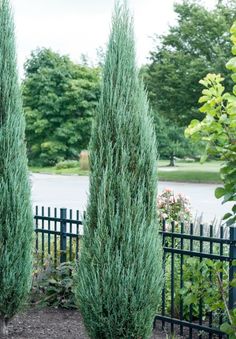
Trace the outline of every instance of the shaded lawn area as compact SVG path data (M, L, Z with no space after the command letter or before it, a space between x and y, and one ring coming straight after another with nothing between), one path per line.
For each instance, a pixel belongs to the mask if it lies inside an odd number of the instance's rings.
M158 172L159 176L159 180L164 181L188 182L205 183L221 183L221 180L219 172L221 163L218 161L213 161L202 164L198 162L186 162L180 161L176 162L176 167L168 167L169 161L160 160L158 164L159 165Z
M221 183L220 174L219 175L220 165L220 161L213 161L202 164L198 162L189 162L191 163L180 161L176 162L176 167L168 167L169 161L167 160L160 160L158 163L158 176L160 181L190 182L203 183ZM89 175L89 171L82 170L78 167L62 169L58 169L55 167L30 167L30 171L34 173L56 174L69 175L78 175L85 176Z

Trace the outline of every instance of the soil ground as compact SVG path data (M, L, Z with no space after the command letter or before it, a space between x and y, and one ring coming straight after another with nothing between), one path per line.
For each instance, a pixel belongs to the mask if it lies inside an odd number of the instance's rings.
M16 316L9 324L9 333L8 337L2 337L9 339L79 339L88 339L85 328L84 327L82 318L79 312L74 310L57 309L49 308L42 309L31 309L28 311ZM166 338L166 334L161 334L153 333L152 339L162 339Z

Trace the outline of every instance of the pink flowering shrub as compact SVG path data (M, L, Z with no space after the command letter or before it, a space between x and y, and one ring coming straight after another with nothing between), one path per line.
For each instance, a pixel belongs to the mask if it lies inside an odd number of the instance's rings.
M165 219L169 225L173 220L177 225L180 222L189 222L192 217L191 210L191 205L189 199L185 196L179 193L180 194L175 195L173 190L169 189L165 189L158 197L157 202L158 213L159 217L161 220Z

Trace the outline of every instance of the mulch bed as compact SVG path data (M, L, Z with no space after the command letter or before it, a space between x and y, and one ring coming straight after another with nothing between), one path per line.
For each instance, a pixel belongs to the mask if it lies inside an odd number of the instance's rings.
M83 323L80 313L74 310L70 310L49 308L45 308L43 309L31 309L26 312L16 316L9 324L9 335L5 338L16 339L48 339L52 338L63 339L88 339Z
M84 327L82 318L79 312L75 310L56 309L52 308L36 309L33 308L26 312L16 316L9 324L9 336L4 338L13 339L49 339L53 338L62 339L90 339L87 335ZM162 334L158 333L153 333L152 339L162 339L166 338L166 334Z

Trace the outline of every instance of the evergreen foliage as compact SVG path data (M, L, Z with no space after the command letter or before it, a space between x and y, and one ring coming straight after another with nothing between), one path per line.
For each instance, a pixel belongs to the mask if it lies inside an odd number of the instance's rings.
M154 132L148 113L148 103L143 85L139 80L135 60L135 51L133 33L133 23L126 5L118 2L116 6L112 24L112 28L103 73L102 92L95 119L91 142L91 161L90 194L85 226L83 246L77 276L76 292L80 309L91 338L148 338L151 334L154 317L157 310L162 282L162 265L161 244L156 216L157 158Z
M33 229L33 223L30 196L30 188L28 174L25 142L24 141L24 130L25 126L21 98L16 67L16 53L15 48L14 25L10 5L8 0L1 0L0 3L0 335L7 332L6 325L8 320L18 312L25 300L30 287L31 279L31 241Z

